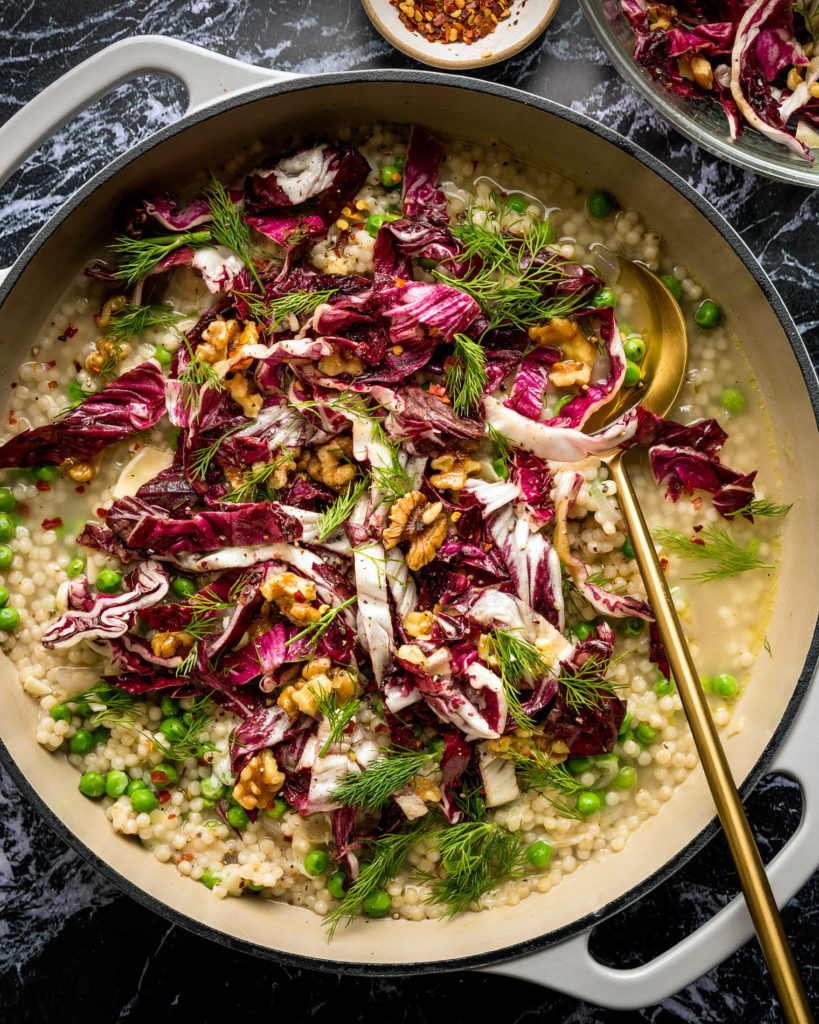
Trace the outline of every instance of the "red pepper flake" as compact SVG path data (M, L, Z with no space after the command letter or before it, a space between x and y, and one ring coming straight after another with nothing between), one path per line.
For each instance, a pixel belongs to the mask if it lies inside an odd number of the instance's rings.
M78 328L72 324L68 324L64 331L63 335L60 336L60 340L67 340L74 337L78 332ZM54 365L52 362L52 366Z
M167 819L170 821L176 819L177 815L172 813L167 815Z
M102 507L98 507L96 511L97 516L101 519L105 520L108 515L108 509Z
M492 33L500 21L509 17L513 0L390 0L391 5L397 8L400 20L410 32L418 32L431 42L451 43L462 42L471 44Z
M691 543L704 547L706 546L705 541L701 538L696 536L691 538Z
M186 853L179 855L176 860L176 863L179 863L181 861L193 861L193 854L187 851Z
M83 485L79 485L75 488L75 492L79 494L83 494L85 490L85 486Z
M664 573L668 568L669 563L667 558L662 558L660 561L661 567Z
M171 798L171 793L167 790L162 790L158 795L158 797L160 804L164 804L168 802Z
M394 283L397 288L402 289L406 287L406 280L397 276L394 280Z
M10 425L15 425L19 422L18 421L13 415L14 414L10 414L8 418L8 421Z
M56 365L56 361L52 361L54 360L43 363L43 368L47 371L54 369Z
M22 502L17 505L17 511L20 516L24 518L28 517L31 513L30 506L26 503Z
M63 526L63 520L60 516L52 518L46 518L42 520L41 524L42 530L51 530L59 528Z
M48 492L51 490L51 486L47 482L43 481L37 481L35 485L37 490L41 492Z
M58 386L58 382L54 381L49 381L48 384L49 389L55 390Z
M699 510L702 505L702 499L700 496L696 496L691 503L694 509Z
M11 384L11 388L14 389L18 386L18 382L17 381L13 381Z

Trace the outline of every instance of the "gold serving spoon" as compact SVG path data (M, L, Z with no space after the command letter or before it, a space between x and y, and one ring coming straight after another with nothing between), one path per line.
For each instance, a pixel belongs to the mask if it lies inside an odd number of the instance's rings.
M618 498L640 570L698 753L739 877L756 932L787 1022L804 1024L814 1021L768 880L695 667L662 568L623 459L621 451L603 458L617 487ZM641 295L652 319L652 335L659 344L648 345L643 364L643 390L633 395L634 401L656 415L665 416L671 409L685 380L688 352L687 332L681 309L665 285L644 267L619 256L620 272L619 282L632 294ZM616 401L602 412L606 419L593 421L595 430L623 414L628 406L628 392L624 400Z

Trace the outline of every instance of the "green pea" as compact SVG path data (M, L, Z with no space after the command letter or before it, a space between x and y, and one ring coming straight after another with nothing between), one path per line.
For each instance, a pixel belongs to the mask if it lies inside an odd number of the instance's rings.
M527 858L532 865L537 868L545 867L550 861L552 854L552 848L548 843L541 841L535 841L527 848Z
M387 189L393 189L399 187L402 181L402 174L396 165L388 165L381 168L378 175L380 184Z
M557 401L555 405L555 416L557 416L565 405L569 403L573 399L574 395L568 394L560 397Z
M121 588L122 582L122 574L114 570L105 568L101 570L97 577L96 585L98 590L103 593L110 594L116 593Z
M169 788L169 787L178 783L179 777L178 771L175 765L166 762L162 762L151 770L151 780L155 788L160 790Z
M663 275L660 279L667 288L677 302L679 302L682 298L682 286L680 281L675 277L671 275Z
M167 695L161 696L160 707L163 717L167 718L176 717L179 713L180 708L178 701Z
M13 550L7 544L0 544L0 570L4 570L10 567L12 563L14 555Z
M10 596L7 588L0 586L0 607L5 606L8 602Z
M567 759L566 766L569 771L574 774L581 774L587 771L591 768L592 763L590 758L585 756L581 756L577 757L572 757Z
M620 726L618 733L618 738L624 736L629 730L632 718L631 713L627 711Z
M724 699L731 700L737 696L738 690L738 683L735 677L729 674L720 674L714 680L714 689L717 694Z
M118 770L112 770L107 773L105 780L105 792L111 798L116 799L126 793L129 785L129 778L125 772Z
M646 722L641 722L634 731L638 741L644 744L650 744L656 739L657 731Z
M700 681L702 688L704 692L709 693L713 691L713 680L711 676L707 675L700 676Z
M333 898L340 900L344 898L345 893L344 884L346 880L346 872L342 870L338 870L331 875L327 881L327 888Z
M719 304L715 301L710 299L705 299L699 306L694 317L696 325L702 329L707 330L712 329L718 325L722 317L722 310Z
M739 389L733 388L727 388L722 391L720 398L721 403L726 410L732 413L740 413L744 409L745 403L745 398L743 394Z
M78 557L70 561L66 569L66 574L71 578L77 577L84 572L85 566L84 560Z
M521 196L509 196L506 201L508 208L514 212L522 215L526 213L528 203Z
M130 797L132 809L138 813L145 813L149 814L155 810L159 805L159 801L156 795L149 789L143 786L134 790Z
M633 559L635 556L635 552L631 540L627 537L624 542L622 546L621 550L624 556L629 559Z
M209 870L205 870L202 875L200 880L208 889L212 890L214 886L221 882L221 876L214 873Z
M312 850L304 857L304 867L306 872L312 876L318 876L326 873L330 863L329 855L324 850Z
M126 793L130 798L136 791L141 790L148 789L147 784L140 778L132 779L127 786Z
M628 617L622 621L621 628L622 634L627 637L639 637L643 632L645 624L642 619L635 617Z
M367 896L363 902L363 910L369 917L378 918L386 916L391 909L391 900L389 896L385 891L377 889Z
M7 513L13 511L16 506L16 501L11 490L8 488L0 488L0 512Z
M628 789L633 788L636 783L636 772L635 768L629 765L623 765L619 770L613 781L613 786L618 789Z
M368 218L365 224L365 228L368 234L374 238L376 237L380 228L385 221L384 215L378 214L374 214Z
M157 345L154 352L154 356L158 363L163 367L169 367L173 359L173 356L164 345Z
M265 813L270 817L274 819L280 819L286 813L289 808L287 801L281 797L276 797L272 806L267 808Z
M588 196L587 202L587 208L590 215L596 219L604 219L610 214L612 207L612 200L610 195L601 191L597 191Z
M595 628L594 623L581 621L574 626L573 629L574 633L581 642L587 640L592 634Z
M640 380L642 375L639 366L630 360L627 360L624 378L624 385L630 387L636 385Z
M176 596L182 599L186 599L192 597L197 591L197 587L193 581L184 577L175 577L171 583L171 589Z
M509 468L505 458L499 457L493 461L492 466L498 477L502 479L508 479L509 475Z
M634 363L639 363L644 358L646 350L645 341L638 335L634 335L626 339L624 346L626 358Z
M653 692L658 696L664 696L672 694L676 688L673 680L662 678L653 685Z
M249 882L246 881L244 886L248 891L255 892L259 892L263 890L264 886Z
M49 713L53 721L62 721L70 723L72 719L72 713L69 707L63 702L52 707Z
M85 729L79 729L69 741L68 745L71 753L79 755L84 755L90 751L94 745L94 739L92 733Z
M598 291L592 300L591 305L596 308L615 306L617 302L617 297L612 289L607 287Z
M576 807L580 814L586 817L596 812L600 809L602 802L600 797L596 792L590 791L583 791L578 795Z
M225 786L214 776L210 776L200 780L200 793L203 799L214 802L222 799L225 793Z
M105 790L105 780L99 772L93 771L88 771L81 776L78 785L79 790L83 795L96 800L102 796Z
M50 484L55 482L59 476L59 467L52 465L43 465L45 466L34 467L31 472L35 480Z
M230 825L237 830L247 827L250 822L249 816L242 806L231 806L227 813L227 820Z
M92 712L90 703L85 700L76 701L75 707L76 713L83 718L88 718Z
M0 607L0 630L6 632L11 632L19 626L20 622L20 613L16 608L8 606Z
M165 738L171 742L179 742L185 735L187 731L186 727L180 719L176 717L169 717L162 720L159 726L159 730Z

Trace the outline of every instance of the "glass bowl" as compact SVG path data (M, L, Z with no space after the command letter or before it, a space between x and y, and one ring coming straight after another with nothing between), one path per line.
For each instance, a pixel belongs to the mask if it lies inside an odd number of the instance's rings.
M706 102L680 96L667 90L633 60L633 34L617 0L579 0L580 7L606 53L617 70L643 97L650 104L684 136L721 159L775 180L812 188L819 187L819 161L813 164L746 126L740 139L731 140L725 115L717 102Z

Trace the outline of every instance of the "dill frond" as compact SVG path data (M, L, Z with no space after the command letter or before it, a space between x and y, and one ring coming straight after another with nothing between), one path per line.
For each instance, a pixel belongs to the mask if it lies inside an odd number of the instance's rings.
M436 759L436 752L387 749L363 771L345 773L331 795L332 800L342 804L374 810L379 810L384 807L392 795L400 791L426 766Z
M345 523L349 518L362 495L368 490L370 483L369 475L365 475L355 483L351 483L343 495L339 495L326 512L321 514L318 521L318 536L319 542L323 542Z
M771 518L782 518L789 512L792 507L792 503L780 505L761 499L757 499L735 511L725 513L726 518L742 517L747 515Z
M355 717L361 706L360 698L354 696L339 706L337 691L333 689L328 692L321 691L311 685L309 689L314 698L318 711L327 718L330 729L329 735L319 754L319 758L324 758L332 746L340 742L347 724Z
M307 642L313 650L323 635L341 613L345 609L357 601L358 596L354 595L336 607L327 609L316 622L310 624L305 628L286 642L286 646L306 637Z
M262 291L264 288L253 261L253 249L250 233L250 228L242 213L233 201L225 187L211 174L211 183L205 191L205 199L210 210L212 219L210 226L212 238L218 244L235 252L244 263Z
M133 239L126 236L120 236L107 248L120 258L117 273L118 279L129 285L133 285L143 278L159 263L177 249L185 246L200 247L209 243L212 237L209 229L140 239Z
M712 561L712 567L684 578L702 582L729 577L742 572L760 569L774 569L774 564L763 561L758 554L759 542L754 538L746 549L742 547L723 529L709 525L692 539L676 530L661 528L654 531L654 536L669 552L682 558Z
M453 354L450 358L445 374L445 387L455 413L460 416L467 415L475 410L479 404L488 380L485 368L485 351L481 345L464 334L455 334L453 340Z

